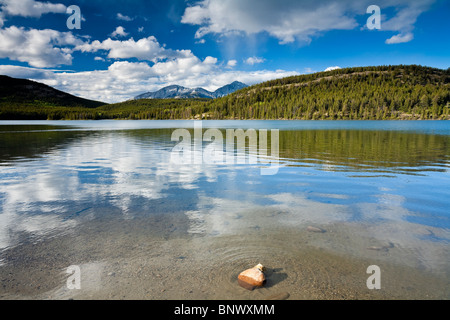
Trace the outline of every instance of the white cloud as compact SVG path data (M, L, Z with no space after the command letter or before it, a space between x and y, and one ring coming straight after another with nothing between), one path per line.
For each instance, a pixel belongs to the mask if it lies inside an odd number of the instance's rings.
M385 41L386 44L394 44L410 42L414 37L412 33L408 33L406 34L401 34L395 35Z
M138 30L138 32L143 32L144 31L144 27L139 27Z
M144 92L155 91L168 84L178 84L189 88L202 87L211 91L234 81L239 81L249 85L298 74L297 72L278 70L262 70L250 72L229 70L221 68L216 58L206 57L203 61L193 56L168 61L159 62L151 66L146 62L138 62L116 61L105 70L99 70L80 72L58 72L26 67L0 65L0 73L14 77L33 79L69 93L85 98L107 102L118 102L127 100Z
M53 78L54 74L53 71L34 68L25 67L10 65L0 65L0 74L18 78L33 79L37 80L48 79Z
M280 40L280 43L300 42L309 43L312 38L330 30L350 30L357 27L356 17L366 14L367 7L372 4L372 0L330 0L316 1L308 0L304 1L294 0L273 1L269 0L230 0L226 1L218 0L204 0L186 8L181 22L186 24L199 25L195 38L201 38L207 34L234 34L238 32L249 35L265 32ZM381 24L382 31L397 31L403 33L408 33L412 31L419 15L429 9L434 0L418 0L414 1L404 0L379 0L377 4L383 11L389 8L394 8L395 15Z
M133 21L134 19L128 16L124 15L120 14L122 13L117 13L116 19L117 18L119 20L125 21L130 22L128 21Z
M237 61L235 60L229 60L227 63L227 67L232 68L236 66L237 65Z
M115 30L111 35L111 37L115 38L116 37L125 37L129 34L126 32L125 33L125 28L121 26L118 26Z
M218 59L217 61L217 58L216 58L209 56L204 59L204 63L207 64L213 65L217 63Z
M143 62L135 63L124 61L118 61L109 66L108 71L109 76L114 79L123 81L134 82L137 80L143 80L147 79L154 74L151 67L147 63Z
M182 23L202 26L196 32L196 37L200 38L209 33L215 33L226 34L232 32L242 32L248 34L256 34L264 31L279 39L283 43L288 43L297 40L310 41L310 37L322 31L337 29L352 29L357 25L355 19L346 15L346 5L336 1L310 1L286 0L281 2L275 2L271 0L250 0L246 1L236 0L223 1L219 0L204 0L186 9L182 18Z
M176 82L183 85L191 81L195 82L216 71L216 67L217 59L212 57L206 57L203 62L197 57L193 55L185 57L168 61L156 63L152 68L153 73L158 76L163 83L172 83Z
M324 70L325 72L334 70L341 69L341 67L337 66L333 66L329 67Z
M309 67L305 67L307 68L304 68L304 72L307 73L315 73L316 71Z
M400 0L400 7L397 12L395 16L390 19L386 21L382 21L381 29L387 31L396 31L400 33L386 40L385 44L393 44L410 42L415 38L412 32L414 29L414 25L421 14L429 9L436 0L416 0L405 3Z
M155 37L151 36L147 38L143 38L137 41L132 38L122 41L109 38L101 42L97 40L90 42L86 42L75 36L70 32L61 32L49 29L41 30L20 28L14 26L0 30L0 58L8 58L12 60L23 62L27 62L30 66L42 68L52 67L60 65L71 65L73 59L72 54L75 51L89 52L108 51L107 59L127 59L134 58L156 62L168 59L173 59L194 56L190 50L176 50L166 49L158 43ZM118 27L114 33L123 36L127 34L122 27Z
M42 2L31 0L0 0L0 5L3 13L7 16L14 16L31 17L40 18L43 14L52 13L66 13L67 7L62 4L58 4L47 2Z
M396 31L409 32L413 30L418 17L424 12L428 10L435 1L436 0L425 0L405 1L401 1L397 0L395 4L391 4L391 7L398 3L398 9L395 16L390 19L383 21L381 26L382 30ZM386 7L390 6L388 1L385 5Z
M90 43L85 43L78 46L74 49L84 52L97 52L100 50L109 51L108 58L113 59L123 59L136 58L140 60L145 60L155 62L171 58L192 56L192 52L189 50L176 50L166 49L160 45L156 38L152 36L140 39L136 41L132 38L123 41L117 40L107 39L102 42L96 40Z
M58 66L59 65L70 65L72 62L72 47L79 45L83 42L77 38L70 32L61 32L49 29L41 30L32 29L28 30L12 26L10 28L0 29L0 58L7 58L22 62L26 62L31 66L42 68Z
M251 65L259 64L264 62L265 60L265 59L257 57L250 57L244 61L246 64Z

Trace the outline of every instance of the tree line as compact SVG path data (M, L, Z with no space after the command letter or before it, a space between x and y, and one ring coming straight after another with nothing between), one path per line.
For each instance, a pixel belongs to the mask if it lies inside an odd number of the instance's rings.
M37 100L12 104L7 98L0 98L0 119L65 119L69 120L100 119L151 119L155 120L172 119L286 119L311 120L328 119L332 120L349 119L379 120L388 119L450 119L450 69L444 70L414 65L406 66L393 66L363 67L342 69L305 75L295 76L270 81L242 89L228 96L212 100L206 99L152 99L132 100L120 103L87 108L82 106L59 106Z

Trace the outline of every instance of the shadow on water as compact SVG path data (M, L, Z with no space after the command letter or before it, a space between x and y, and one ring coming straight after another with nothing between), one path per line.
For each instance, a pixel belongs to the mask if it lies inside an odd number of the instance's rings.
M266 289L274 286L284 281L288 278L288 274L284 272L283 273L283 268L267 268L265 274L266 272L267 281L265 285Z

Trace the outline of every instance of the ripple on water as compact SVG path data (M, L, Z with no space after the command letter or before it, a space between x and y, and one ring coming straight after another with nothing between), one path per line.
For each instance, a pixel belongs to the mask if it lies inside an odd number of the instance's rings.
M220 298L247 299L264 299L282 293L289 292L293 298L302 298L307 290L333 287L333 281L328 269L327 264L312 255L300 244L289 244L282 240L272 239L267 239L267 242L261 242L261 239L247 239L225 239L226 245L222 242L223 246L217 243L205 253L205 259L208 258L209 264L208 283L213 284L220 293ZM237 280L239 273L258 264L263 264L266 268L265 274L267 281L263 288L258 288L251 292L239 286Z

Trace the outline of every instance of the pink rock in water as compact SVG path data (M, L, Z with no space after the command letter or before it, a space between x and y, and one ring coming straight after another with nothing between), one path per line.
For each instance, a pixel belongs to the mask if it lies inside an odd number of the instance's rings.
M257 287L262 287L266 283L266 279L264 274L265 268L260 264L258 264L258 265L250 269L248 269L239 274L238 278L238 282L240 286L246 289L251 290L255 289Z
M308 226L307 229L309 232L320 233L324 233L327 232L323 229L311 226Z

